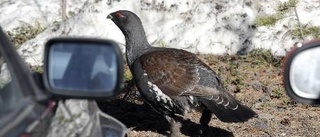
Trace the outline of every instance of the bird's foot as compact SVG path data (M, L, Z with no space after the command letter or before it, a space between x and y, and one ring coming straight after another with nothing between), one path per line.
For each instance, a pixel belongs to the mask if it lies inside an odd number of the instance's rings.
M170 136L173 137L177 137L182 136L182 134L180 130L181 126L181 123L174 120L171 120L170 124L171 126L170 130L171 128Z
M173 118L167 116L166 119L169 121L170 125L170 135L168 136L173 137L178 137L183 136L180 129L181 129L181 123L177 121Z

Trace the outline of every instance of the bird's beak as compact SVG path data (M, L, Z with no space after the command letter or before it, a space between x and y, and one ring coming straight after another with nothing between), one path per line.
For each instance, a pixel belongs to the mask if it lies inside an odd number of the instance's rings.
M113 17L110 13L108 16L107 14L107 19L111 19L112 21Z

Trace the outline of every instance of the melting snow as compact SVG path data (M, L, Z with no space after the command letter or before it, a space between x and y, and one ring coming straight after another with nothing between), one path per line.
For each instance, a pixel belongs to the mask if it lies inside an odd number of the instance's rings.
M167 0L158 1L150 0L131 1L93 0L67 0L66 12L67 20L62 22L61 11L61 0L5 0L0 2L0 24L6 31L10 31L15 28L24 24L34 25L38 23L47 29L35 38L24 43L19 50L22 55L29 64L34 65L42 65L43 46L45 41L51 37L64 36L81 36L111 39L117 42L124 52L125 40L121 32L111 20L107 20L106 17L111 12L122 9L130 10L136 13L141 19L146 30L149 42L154 46L161 46L185 49L192 52L219 54L235 54L238 52L246 52L255 48L260 48L271 49L275 55L284 55L286 50L300 40L291 37L290 33L290 29L297 25L296 17L292 11L283 19L279 21L273 26L266 27L266 26L257 27L253 26L257 15L268 15L276 13L275 7L286 0L267 0L262 2L258 1L242 0L221 0L217 1L197 0L179 0L175 1ZM300 0L297 6L300 19L303 24L314 25L320 25L320 12L318 12L320 4L315 0Z

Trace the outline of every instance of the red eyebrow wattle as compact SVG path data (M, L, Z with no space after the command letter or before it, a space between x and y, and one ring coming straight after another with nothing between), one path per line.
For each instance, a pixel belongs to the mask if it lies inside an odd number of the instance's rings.
M120 18L124 17L126 17L119 12L116 12L115 16L116 14L116 17Z

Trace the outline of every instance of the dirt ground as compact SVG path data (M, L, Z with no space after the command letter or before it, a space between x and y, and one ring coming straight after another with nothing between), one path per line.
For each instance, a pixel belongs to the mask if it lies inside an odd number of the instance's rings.
M294 101L287 96L283 87L282 76L282 66L283 58L270 56L270 52L260 51L255 51L246 56L225 56L199 55L200 58L212 67L220 76L226 89L238 99L250 107L260 116L243 123L224 123L213 117L210 123L211 129L211 136L230 136L241 137L245 136L274 137L284 136L297 137L307 137L320 136L320 107L315 107L308 105L303 105ZM148 105L144 104L135 88L132 88L128 97L124 100L122 95L117 99L107 102L102 102L98 103L100 108L105 112L113 116L125 124L130 130L128 136L132 137L151 136L168 136L169 130L169 125L165 118L151 109ZM202 113L194 112L186 115L183 121L181 130L184 136L199 136L199 120Z

